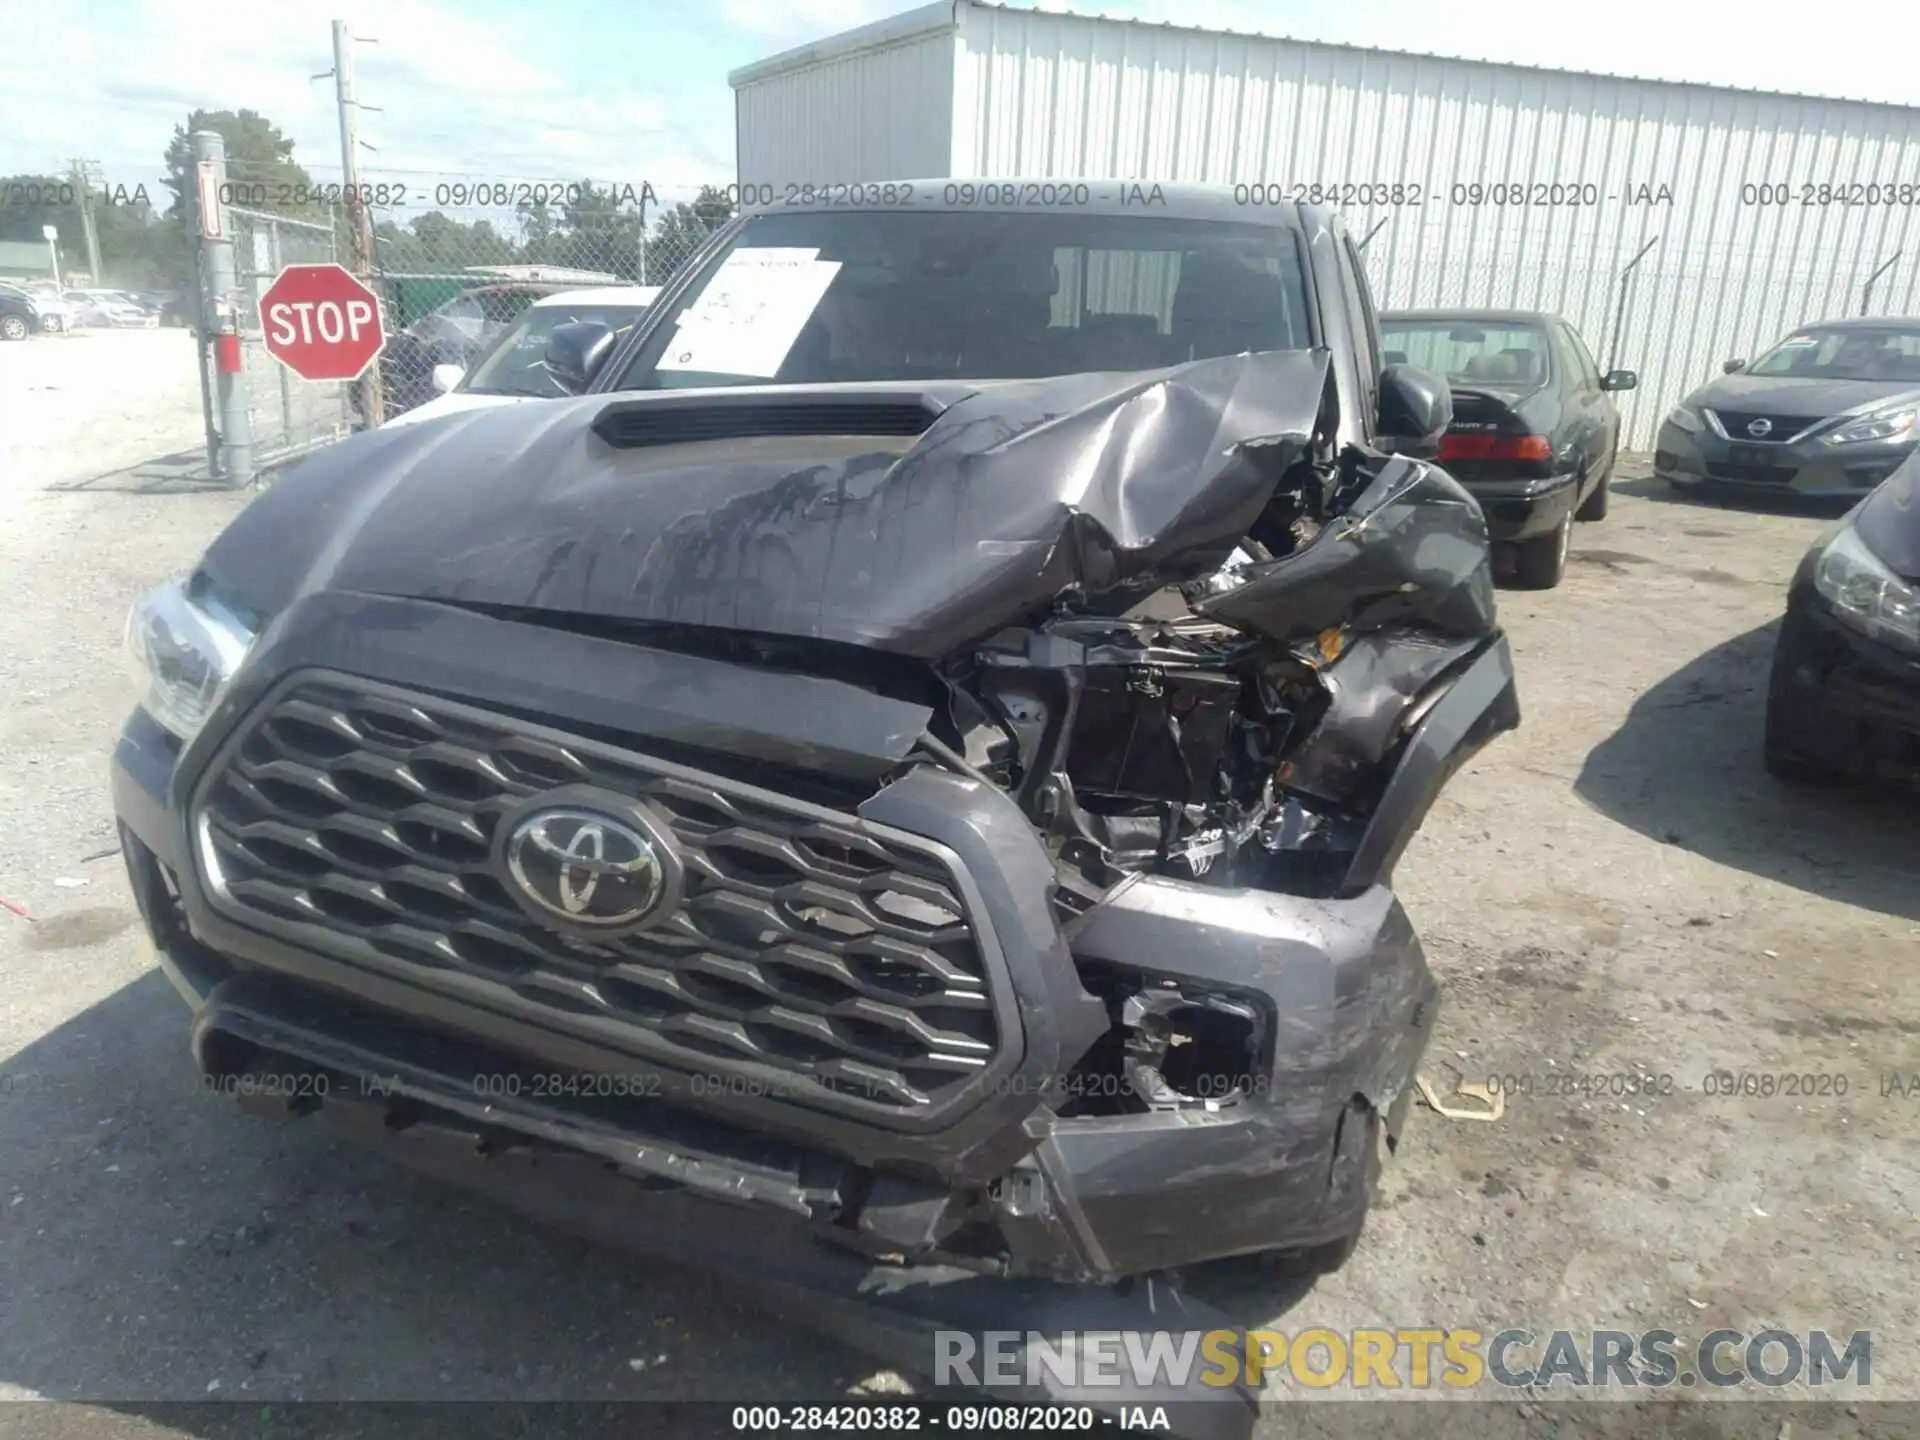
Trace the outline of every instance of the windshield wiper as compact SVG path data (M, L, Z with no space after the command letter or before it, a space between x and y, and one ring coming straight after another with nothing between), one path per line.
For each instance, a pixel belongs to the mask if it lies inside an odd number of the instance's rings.
M461 393L531 398L563 398L562 394L544 390L539 391L509 387L487 387L471 386Z

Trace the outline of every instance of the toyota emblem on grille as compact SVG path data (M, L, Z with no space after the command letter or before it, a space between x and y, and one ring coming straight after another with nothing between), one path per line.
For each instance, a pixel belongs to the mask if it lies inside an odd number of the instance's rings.
M638 928L667 911L680 886L680 868L667 833L644 809L620 797L575 789L536 797L502 819L500 856L515 897L530 914L551 924L606 936Z
M1751 421L1746 428L1748 434L1755 438L1763 438L1771 433L1773 427L1771 421L1763 415Z

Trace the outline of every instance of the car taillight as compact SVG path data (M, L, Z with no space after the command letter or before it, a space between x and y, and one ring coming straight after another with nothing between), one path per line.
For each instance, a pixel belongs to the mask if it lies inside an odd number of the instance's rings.
M1449 432L1442 437L1439 460L1509 460L1544 461L1551 458L1551 446L1547 437L1540 435L1457 434Z

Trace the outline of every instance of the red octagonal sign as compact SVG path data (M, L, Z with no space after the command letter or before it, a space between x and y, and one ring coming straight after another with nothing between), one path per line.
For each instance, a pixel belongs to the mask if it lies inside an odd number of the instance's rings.
M259 299L259 313L266 351L309 382L356 379L382 350L385 338L377 295L338 264L295 264L282 269Z

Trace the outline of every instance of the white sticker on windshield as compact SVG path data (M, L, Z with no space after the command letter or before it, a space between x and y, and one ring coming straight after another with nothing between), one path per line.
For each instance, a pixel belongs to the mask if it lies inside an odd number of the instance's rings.
M660 370L701 372L767 379L775 376L839 270L840 261L819 261L817 248L767 247L738 249L728 256L692 306L682 315L658 365Z

